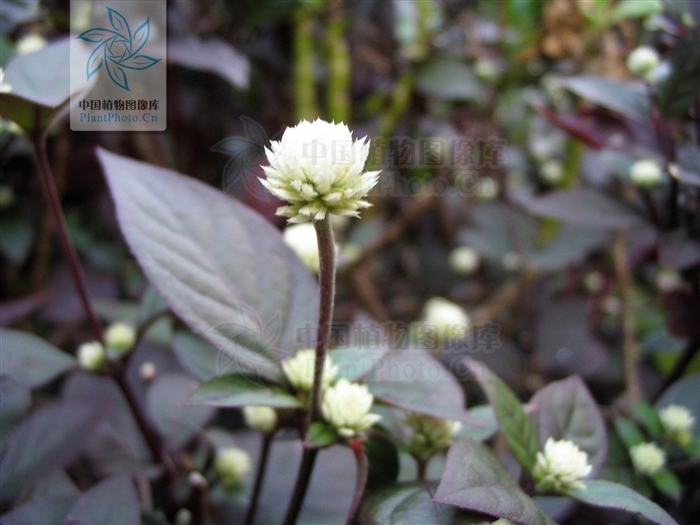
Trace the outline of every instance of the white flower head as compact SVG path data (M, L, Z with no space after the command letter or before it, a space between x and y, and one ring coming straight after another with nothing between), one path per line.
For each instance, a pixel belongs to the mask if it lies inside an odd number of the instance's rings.
M481 262L479 254L473 247L467 246L461 246L456 248L450 253L448 262L451 269L456 273L462 275L471 275L477 270Z
M78 362L83 369L94 372L101 370L106 362L106 353L101 343L97 341L92 341L90 342L82 343L78 348L77 352Z
M381 419L379 415L370 413L374 398L369 392L367 386L349 382L347 379L340 379L335 386L327 389L324 394L322 404L322 413L325 420L336 429L341 436L348 438L355 436L368 428Z
M228 488L237 487L249 473L251 469L251 462L249 454L238 447L232 446L217 450L216 456L214 462L213 467L221 482L224 487Z
M463 337L469 329L470 323L469 317L460 306L446 299L438 297L435 297L428 300L425 305L423 319L421 324L435 328L437 337L446 339Z
M304 223L287 226L283 232L283 237L285 242L300 258L313 273L318 274L319 270L319 255L316 232L314 226L310 223Z
M300 223L324 219L327 214L359 217L359 210L371 206L364 199L377 182L379 171L363 172L370 145L366 137L354 140L348 127L344 123L334 124L318 119L312 122L303 120L296 126L286 129L280 141L271 141L271 148L265 150L269 165L263 167L266 177L260 181L272 194L289 203L277 209L277 214L288 218L290 223Z
M312 348L299 351L293 356L282 361L282 367L286 377L292 386L297 390L304 392L311 392L313 385L313 380L315 364L315 352ZM322 378L322 382L324 387L329 385L338 374L338 367L334 366L330 357L326 356L324 363Z
M588 462L588 455L573 442L569 440L555 440L549 436L545 444L543 452L538 452L536 462L533 471L533 476L537 484L538 489L547 491L562 492L569 490L576 490L586 488L583 479L590 474L592 467Z
M278 419L277 413L274 408L266 406L245 406L243 409L243 414L245 422L247 426L264 434L267 434L271 432L277 427Z
M646 442L634 446L630 448L629 452L632 463L636 472L643 475L653 475L664 467L666 461L665 452L659 446L652 442Z
M650 188L659 185L663 180L663 173L660 165L656 162L650 159L644 159L636 162L631 166L629 174L630 175L630 179L634 185L645 188Z
M462 424L459 422L417 413L411 413L406 418L406 422L413 431L413 433L408 444L409 451L413 454L424 459L428 459L436 452L447 449L452 445L454 436L460 429Z
M562 181L565 171L563 163L556 159L549 159L542 164L540 168L540 177L546 182L550 184L557 184Z
M630 53L627 60L627 68L635 75L645 78L660 64L660 57L657 51L653 48L649 46L639 46Z
M672 404L658 411L660 418L667 436L682 446L687 446L692 440L692 429L695 422L695 418L685 406Z
M131 350L136 341L136 331L130 326L123 323L114 323L109 326L105 332L105 342L107 347L118 356L122 355Z

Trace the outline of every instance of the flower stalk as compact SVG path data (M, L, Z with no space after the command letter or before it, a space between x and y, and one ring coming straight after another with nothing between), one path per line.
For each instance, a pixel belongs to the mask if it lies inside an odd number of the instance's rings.
M357 465L357 474L355 490L352 503L346 521L346 525L352 525L356 517L364 494L368 476L368 460L362 440L358 439L353 439L349 444L354 454Z
M269 433L267 434L261 434L262 442L260 457L258 462L254 486L249 507L245 519L245 525L253 525L258 506L264 480L272 442L274 437L274 433Z

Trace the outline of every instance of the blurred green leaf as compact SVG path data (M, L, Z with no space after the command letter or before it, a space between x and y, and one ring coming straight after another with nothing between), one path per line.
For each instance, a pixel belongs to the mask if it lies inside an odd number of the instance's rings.
M298 399L285 391L281 387L257 382L252 378L237 374L232 374L215 378L199 387L190 399L190 403L222 407L240 407L250 405L269 406L279 408L298 408L302 406Z
M601 76L574 76L570 77L556 77L555 82L586 100L637 121L648 122L651 114L651 106L646 89L643 84L617 81Z
M656 488L673 499L677 499L681 496L682 487L680 482L673 472L666 469L662 469L651 476L652 481Z
M535 463L538 450L538 438L531 420L525 412L521 402L504 382L494 374L482 363L469 359L466 362L469 369L486 394L495 414L501 429L511 451L520 464L530 472Z
M600 480L587 480L585 489L566 492L570 497L591 505L624 510L628 512L637 513L652 521L661 525L678 525L676 521L664 510L653 502L629 488L612 482Z
M628 419L623 417L615 419L615 428L618 436L628 449L632 447L648 441L647 439L637 425Z
M623 20L633 18L645 18L651 15L662 12L663 8L659 0L621 0L620 2L616 3L612 13L615 20Z
M25 387L34 388L42 386L75 366L76 362L74 358L41 338L32 334L6 328L0 330L0 341L1 345L0 358L0 368L2 374L9 375Z
M336 431L324 422L315 422L310 425L308 433L305 441L304 446L310 448L326 448L336 443L338 439L338 435Z
M377 432L371 432L364 444L365 452L368 459L368 475L366 487L366 491L372 491L384 486L394 483L398 477L400 468L398 452L396 447L393 442L384 435Z
M664 433L664 429L657 411L653 406L645 402L640 401L632 404L631 408L635 419L639 422L655 437L662 437Z
M457 60L445 58L435 58L428 61L418 69L415 82L416 90L422 94L444 100L470 100L479 102L484 100L486 96L486 90L473 72L470 66L463 62Z
M5 256L16 264L23 264L29 254L35 239L35 232L31 222L27 217L17 216L13 217L3 218L0 222L0 249L5 255Z

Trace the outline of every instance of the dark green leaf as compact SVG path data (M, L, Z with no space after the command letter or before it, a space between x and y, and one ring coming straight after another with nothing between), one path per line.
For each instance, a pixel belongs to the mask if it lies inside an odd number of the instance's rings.
M140 520L140 508L138 496L130 475L126 474L106 479L92 488L83 495L69 512L67 522L75 521L92 525L138 524Z
M304 446L308 448L326 448L336 443L338 439L338 435L335 430L323 422L316 422L311 424L305 441Z
M657 103L663 114L667 117L680 117L686 114L700 93L700 30L696 27L678 39L671 56L671 73L659 90L657 98Z
M664 433L663 426L657 411L653 406L648 403L639 401L632 404L632 411L636 420L642 424L654 437L662 437Z
M1 350L0 355L0 368L3 374L8 375L24 386L31 388L42 386L75 366L75 359L70 355L62 351L41 338L31 334L11 329L0 329Z
M190 399L190 403L222 407L239 407L250 405L269 406L279 408L298 408L302 406L298 399L285 391L281 387L260 382L243 375L232 374L216 378L200 386Z
M147 402L150 413L159 430L173 448L177 449L198 433L201 429L214 414L215 408L208 406L197 406L185 405L198 386L197 382L187 375L180 373L171 373L169 374L158 375L148 391Z
M659 0L622 0L616 4L613 11L613 15L616 20L621 20L633 18L643 18L662 12L663 8Z
M538 439L533 424L523 408L522 404L508 386L487 368L484 364L468 359L466 364L486 394L493 409L502 432L514 456L523 467L530 471L535 463L538 450Z
M56 116L60 107L67 102L71 94L86 89L89 84L87 80L71 85L70 78L71 68L83 68L89 56L89 51L81 42L69 37L52 43L35 52L16 56L7 64L3 85L10 85L9 92L0 93L0 117L14 121L26 130L33 130L35 123L35 110L40 111L39 125L43 128ZM85 78L85 75L76 74L75 78Z
M26 259L35 240L35 232L31 222L27 217L18 216L0 219L0 249L4 255L16 264L21 265Z
M421 484L414 482L393 485L369 495L363 502L358 518L358 524L363 525L487 525L493 520L476 514L464 512L452 506L443 505L432 502L430 495Z
M640 514L646 518L661 525L678 525L674 519L664 510L654 503L628 487L612 482L600 480L585 481L587 488L566 493L571 497L591 505L618 509Z
M374 363L372 372L363 378L371 393L380 401L402 409L448 419L461 421L465 424L483 428L487 426L482 421L474 417L464 409L465 394L460 384L446 367L425 350L408 349L388 353Z
M599 472L605 463L607 455L607 433L604 420L596 403L582 380L576 375L563 380L554 382L539 390L530 402L536 407L535 419L538 430L540 444L542 448L548 437L552 437L557 440L567 439L572 441L588 454L589 462L594 466L593 477Z
M644 84L638 83L622 82L603 77L593 76L576 76L572 77L559 77L555 80L565 88L570 90L584 99L635 120L647 123L650 117L651 105Z
M621 417L615 420L615 425L616 433L628 449L634 446L648 441L637 425L628 419Z
M282 379L279 362L298 348L298 330L316 323L319 287L310 272L284 242L279 231L262 217L239 202L202 183L169 170L142 163L101 150L98 154L115 201L120 226L131 249L149 279L172 309L193 331L207 340L219 351L217 365L219 374L244 370L251 374L274 380Z
M546 515L528 495L523 492L516 481L489 448L482 444L471 440L457 441L448 452L446 469L434 499L438 503L457 506L464 509L507 519L518 525L536 525L553 524L552 520Z
M217 374L218 352L213 348L211 344L194 334L186 330L178 330L175 334L172 341L172 348L180 363L183 367L201 381L209 381L215 378Z
M4 525L36 525L59 524L63 523L71 509L79 498L78 494L71 495L61 495L27 503L4 515L0 518L0 522Z
M417 72L415 84L417 92L443 100L471 100L480 101L485 98L486 92L484 87L467 64L461 61L448 58L436 58L426 62Z
M662 469L651 476L652 481L657 489L674 499L679 499L682 489L680 482L673 472L666 469Z
M68 402L63 402L36 411L23 421L7 438L0 464L0 496L3 500L13 498L30 484L55 468L68 464L78 455L85 445L86 437L97 425L102 415L99 406L95 404Z
M366 486L366 490L371 491L392 483L397 479L399 472L399 458L397 449L393 442L384 435L376 432L371 432L368 438L364 445L369 464L368 469L368 477Z

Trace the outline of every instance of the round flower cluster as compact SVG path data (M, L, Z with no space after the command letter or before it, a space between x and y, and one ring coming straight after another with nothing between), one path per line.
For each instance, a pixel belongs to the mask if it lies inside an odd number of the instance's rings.
M449 266L456 274L465 275L471 275L477 270L481 262L479 254L473 247L467 246L460 246L452 251L449 256Z
M213 467L223 486L227 488L232 488L238 486L249 473L251 469L251 461L249 455L243 450L237 447L233 446L219 449L216 454Z
M643 475L653 475L664 467L666 459L664 451L659 446L652 442L646 442L631 447L629 451L633 466L636 472Z
M345 124L329 123L319 119L312 122L302 120L297 126L286 129L280 141L271 141L271 148L265 150L269 165L262 167L267 177L260 182L274 195L289 204L277 209L277 214L288 218L290 223L300 223L324 219L327 214L359 217L359 210L371 206L364 199L377 182L379 171L362 172L369 153L369 141L365 138L353 140L352 133Z
M264 434L267 434L276 429L278 421L277 413L275 409L267 406L245 406L243 409L243 414L245 422L247 426Z
M282 367L286 377L293 388L299 391L307 393L312 391L316 355L314 349L306 349L299 351L293 356L282 361ZM323 386L329 385L338 374L338 368L332 364L331 357L327 356L324 363L322 378Z
M659 411L659 415L663 425L666 434L668 438L682 446L688 446L691 442L693 437L692 432L692 428L695 422L695 418L686 407L676 404L672 404Z
M592 467L588 462L588 455L573 442L569 440L555 440L551 437L546 440L543 452L538 452L536 462L533 471L533 476L537 484L537 488L543 491L564 492L570 490L576 490L585 488L585 484L581 480L591 472Z
M639 46L630 53L627 60L627 67L633 74L649 80L653 71L660 64L660 57L657 51L653 48L649 46Z
M429 459L434 453L448 448L452 445L454 436L460 429L462 425L459 421L446 420L441 418L416 413L412 413L407 416L406 421L409 427L413 430L413 434L408 444L409 451L414 455L423 459Z
M121 357L130 351L136 342L136 331L130 326L123 323L113 323L105 330L105 342L110 354L116 357Z
M77 350L77 354L79 365L85 370L93 372L101 371L106 361L106 353L101 343L96 341L82 343Z
M351 382L346 379L340 379L334 386L327 389L324 394L321 408L323 417L342 437L349 438L356 436L381 419L379 415L370 413L374 398L366 386Z

